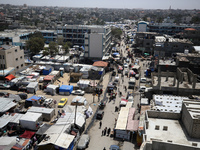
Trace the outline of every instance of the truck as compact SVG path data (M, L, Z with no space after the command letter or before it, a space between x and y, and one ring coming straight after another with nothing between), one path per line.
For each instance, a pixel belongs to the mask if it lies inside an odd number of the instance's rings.
M135 81L136 81L134 77L133 77L129 79L128 86L129 89L134 89L135 85Z

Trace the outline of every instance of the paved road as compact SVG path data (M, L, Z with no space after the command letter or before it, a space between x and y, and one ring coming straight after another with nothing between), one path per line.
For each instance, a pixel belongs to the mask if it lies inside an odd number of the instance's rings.
M102 120L102 126L100 130L99 125L100 120L95 120L95 121L92 127L89 131L88 134L90 135L91 139L88 147L87 150L95 150L93 149L99 150L103 149L105 146L106 150L108 150L110 146L111 145L120 145L122 150L123 148L123 142L121 141L114 140L114 139L108 136L102 136L102 131L105 127L110 128L111 128L111 132L114 128L115 122L115 117L117 120L119 112L115 112L115 106L119 106L120 100L121 102L121 97L119 97L119 92L114 103L114 101L109 102L108 100L106 107L104 109L105 114ZM124 76L124 82L122 82L121 78L121 74L118 74L120 79L120 82L117 87L120 92L121 90L122 94L122 95L127 96L127 92L125 92L124 86L128 87L128 80L130 79ZM140 100L140 96L139 92L135 91L131 90L133 89L128 89L129 92L134 92L134 105L133 107L137 108L137 104L138 104ZM123 40L120 45L120 50L122 50L122 55L126 57L127 56L127 52L125 49ZM109 81L108 75L107 74L104 78L103 86L106 87ZM133 148L131 149L136 149L133 143L129 143L129 146ZM135 120L136 118L137 120L139 115L137 110L136 113ZM136 86L139 86L139 79L136 84ZM108 97L109 97L107 93L106 95Z

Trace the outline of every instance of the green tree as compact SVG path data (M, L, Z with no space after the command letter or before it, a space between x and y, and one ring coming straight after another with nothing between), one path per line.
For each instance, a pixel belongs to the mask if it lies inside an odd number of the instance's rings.
M49 55L49 49L45 47L43 53L44 57L45 56Z
M122 31L120 28L112 28L111 30L111 34L114 39L116 39L120 40L121 39Z
M63 40L64 42L64 38L63 37L59 37L57 40L58 45L63 45L64 44Z
M65 49L65 53L69 53L69 50L71 46L72 48L72 43L68 41L67 42L63 44L63 49Z
M58 52L58 46L56 42L51 41L49 44L49 52L51 56L52 56Z
M44 39L37 37L34 37L30 38L27 42L26 40L26 45L28 49L31 49L29 50L33 53L31 54L36 54L40 52L40 50L42 50L44 46Z

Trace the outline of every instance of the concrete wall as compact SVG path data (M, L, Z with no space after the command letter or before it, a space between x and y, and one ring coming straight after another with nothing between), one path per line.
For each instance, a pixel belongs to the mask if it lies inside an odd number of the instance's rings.
M189 135L190 137L191 135L193 123L193 121L184 103L183 102L182 109L182 115L181 119L185 127L187 132Z
M90 34L90 43L89 41L90 45L89 52L89 57L96 58L102 58L103 54L103 46L102 48L103 44L103 34L93 33L95 34Z
M152 141L152 150L199 150L199 146L198 148L191 145L192 146L182 145L181 145L173 143L162 142L156 141Z
M178 120L181 118L181 114L179 113L173 113L167 112L153 111L149 110L147 111L148 117L153 118L169 119L173 119Z

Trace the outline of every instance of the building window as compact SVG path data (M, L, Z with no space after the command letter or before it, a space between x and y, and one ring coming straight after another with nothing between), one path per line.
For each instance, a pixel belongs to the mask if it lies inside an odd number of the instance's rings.
M16 68L17 69L19 69L18 65Z
M21 64L21 67L23 67L23 64Z
M0 58L1 60L1 56L0 54Z
M22 56L20 56L20 59L22 59Z
M17 52L17 49L15 49L15 52Z
M16 58L16 61L18 61L18 58Z
M2 57L4 60L4 55Z

